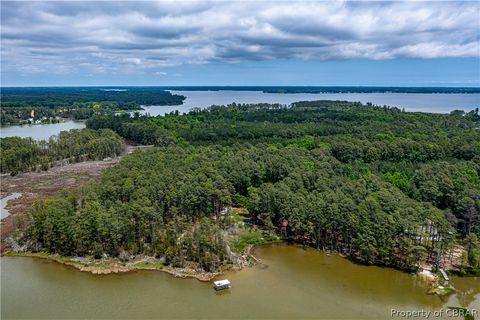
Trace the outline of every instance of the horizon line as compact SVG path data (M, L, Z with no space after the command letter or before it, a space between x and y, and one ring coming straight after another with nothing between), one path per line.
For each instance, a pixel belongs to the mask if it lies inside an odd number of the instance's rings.
M432 86L417 86L389 85L113 85L110 84L106 85L0 85L0 88L66 88L81 87L88 88L111 87L122 87L126 88L128 87L132 88L139 87L166 88L453 88L457 89L461 88L476 89L480 89L480 85L476 86L446 86L442 85Z

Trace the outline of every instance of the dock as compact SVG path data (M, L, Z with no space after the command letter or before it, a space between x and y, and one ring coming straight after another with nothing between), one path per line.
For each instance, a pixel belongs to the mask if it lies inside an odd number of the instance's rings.
M443 269L439 269L440 272L445 281L448 282L449 280L449 278L445 271Z

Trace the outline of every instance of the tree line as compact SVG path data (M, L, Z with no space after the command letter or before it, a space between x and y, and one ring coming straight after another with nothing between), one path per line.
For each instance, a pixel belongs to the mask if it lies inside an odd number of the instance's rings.
M270 104L215 106L204 110L196 109L186 115L172 114L160 117L96 116L86 122L89 128L110 128L125 138L139 143L156 144L156 148L132 154L104 173L98 183L79 194L48 202L38 202L32 213L33 222L28 238L32 247L66 255L107 253L114 256L128 254L147 254L165 258L170 264L181 265L187 261L199 262L205 270L214 270L229 260L228 229L233 226L221 216L225 207L236 206L247 208L254 224L278 233L285 238L327 250L335 250L365 263L386 265L411 270L427 258L442 266L458 242L466 246L466 255L461 267L474 273L480 266L480 220L480 140L479 121L463 114L442 115L404 112L396 108L369 106L358 103L320 101L295 103L292 107Z
M0 165L0 172L14 175L20 172L33 171L38 169L47 170L51 166L53 161L60 160L66 160L70 162L76 162L88 160L97 160L117 156L123 153L124 149L123 139L117 134L109 129L92 130L92 129L63 131L57 136L53 136L47 141L43 140L37 141L30 138L10 137L0 138L0 150L1 154Z
M156 88L145 87L111 88L92 87L58 88L32 88L2 88L1 93L2 106L1 115L1 124L15 124L38 120L51 121L59 117L78 120L87 119L98 113L113 113L120 110L140 110L142 105L181 105L186 97Z

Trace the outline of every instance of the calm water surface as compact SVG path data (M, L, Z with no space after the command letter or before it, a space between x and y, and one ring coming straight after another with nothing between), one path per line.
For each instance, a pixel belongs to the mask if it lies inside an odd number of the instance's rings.
M370 102L374 104L381 105L397 106L403 108L407 111L417 111L439 113L447 113L455 109L470 110L480 106L480 94L417 94L395 93L351 93L291 94L265 93L258 91L169 91L175 94L179 94L187 97L182 106L157 106L145 107L145 111L153 116L160 115L177 110L183 113L187 112L194 107L207 107L213 105L224 105L232 103L272 103L289 104L300 101L327 100L342 100L365 103Z
M455 109L470 110L480 106L480 94L417 94L395 93L342 93L336 94L332 93L318 94L289 94L265 93L258 91L227 91L170 91L175 94L180 94L187 97L183 105L171 106L145 106L141 113L153 116L162 115L177 110L182 113L186 113L195 107L204 108L213 105L224 105L232 103L272 103L289 104L299 101L328 100L339 100L356 101L364 103L370 102L374 104L396 106L409 111L418 111L438 113L447 113ZM85 128L85 122L67 121L63 123L27 126L9 126L0 128L0 136L5 137L15 136L30 137L37 140L44 140L65 130Z
M0 137L11 137L16 136L24 138L30 137L36 140L47 140L54 135L58 135L62 131L67 131L73 129L81 129L85 128L85 122L75 121L66 121L61 123L49 124L26 125L4 126L0 127Z
M6 207L9 201L14 200L18 198L23 194L21 193L15 192L5 197L0 200L0 219L3 219L10 215L10 214L7 208L6 210Z
M1 286L2 319L25 318L69 318L190 319L194 318L223 319L265 319L269 318L294 319L327 319L338 318L361 319L390 319L390 309L438 310L443 307L460 305L471 308L480 308L480 278L455 278L451 280L460 292L443 301L438 297L425 294L426 286L422 279L391 269L356 265L335 255L329 256L314 250L284 245L273 245L259 248L256 252L267 268L256 267L225 275L232 283L232 289L218 293L214 291L211 283L205 283L192 279L178 279L164 273L147 271L118 275L94 276L51 262L36 259L2 257Z

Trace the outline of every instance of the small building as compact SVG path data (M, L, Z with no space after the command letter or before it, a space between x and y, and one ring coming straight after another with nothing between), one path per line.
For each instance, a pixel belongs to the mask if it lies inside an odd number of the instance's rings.
M225 279L224 280L214 281L214 289L216 290L220 290L227 289L231 287L229 280Z
M443 239L437 229L431 221L429 221L425 224L420 226L416 226L415 228L411 229L405 229L404 234L413 240L417 241L421 244L426 244L439 242Z

